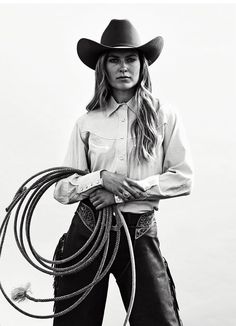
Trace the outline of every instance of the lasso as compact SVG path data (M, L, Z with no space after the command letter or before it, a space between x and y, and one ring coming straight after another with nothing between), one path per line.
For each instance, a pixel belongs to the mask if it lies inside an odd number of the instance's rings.
M54 277L76 273L93 263L97 256L102 253L101 261L97 271L91 283L80 289L67 295L50 298L35 298L29 294L29 285L15 289L12 293L11 300L4 290L0 281L0 289L7 301L16 309L20 312L30 317L43 319L59 317L69 312L78 306L87 296L96 284L107 274L115 259L119 247L121 227L123 226L125 231L128 243L130 255L132 272L132 288L130 300L125 320L123 325L125 326L129 319L133 305L135 293L136 280L134 254L131 240L127 226L123 216L116 206L110 206L99 211L98 219L94 230L84 246L71 256L61 260L49 260L39 255L32 245L30 232L31 222L34 211L40 199L49 187L61 179L68 177L75 173L82 176L88 172L66 167L56 167L44 170L34 175L25 181L18 190L12 202L6 209L7 213L0 227L0 259L2 252L5 238L12 211L16 208L14 216L14 234L16 243L21 253L28 262L37 269L42 272L54 276ZM46 315L35 315L21 309L14 301L22 301L26 299L36 302L52 302L69 299L69 298L80 296L73 304L64 310L59 312ZM105 267L110 240L110 234L111 230L116 231L116 240L111 257ZM58 267L58 265L68 262L79 256L93 242L92 247L84 258L67 267ZM25 238L30 251L35 260L32 260L27 252L24 238ZM112 220L113 210L115 214L116 225L112 227Z

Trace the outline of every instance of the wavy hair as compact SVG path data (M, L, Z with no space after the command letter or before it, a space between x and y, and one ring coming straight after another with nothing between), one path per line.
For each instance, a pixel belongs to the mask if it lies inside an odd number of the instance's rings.
M148 67L148 63L143 54L139 53L140 65L140 73L139 80L136 86L135 96L135 100L137 104L136 118L133 122L131 128L131 135L136 138L135 154L139 163L155 158L155 147L157 144L157 134L158 120L157 113L159 109L159 102L152 96L152 87ZM107 52L106 54L101 55L97 63L95 71L95 90L93 98L88 104L86 108L89 111L106 106L111 95L112 95L111 88L108 81L106 70L106 66Z

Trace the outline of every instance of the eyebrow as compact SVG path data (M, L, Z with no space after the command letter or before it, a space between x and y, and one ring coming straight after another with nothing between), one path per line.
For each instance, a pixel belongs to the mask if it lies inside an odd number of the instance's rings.
M127 53L129 54L125 55L125 57L129 57L134 56L138 57L138 54L134 53ZM110 57L119 58L120 56L116 54L111 53L107 55L109 56L107 57Z

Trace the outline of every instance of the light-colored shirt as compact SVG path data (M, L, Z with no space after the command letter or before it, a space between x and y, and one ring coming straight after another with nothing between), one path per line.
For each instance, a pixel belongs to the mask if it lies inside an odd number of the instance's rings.
M131 126L136 116L136 107L134 97L128 103L117 103L113 97L111 97L106 107L84 113L76 122L72 132L66 156L64 161L64 165L82 170L87 170L91 172L84 176L80 176L75 174L58 182L55 187L54 196L58 201L64 204L74 203L88 197L90 193L99 187L102 187L102 181L100 177L100 172L104 169L112 172L121 174L138 181L145 191L146 200L135 200L117 204L121 211L126 212L143 213L155 209L157 211L160 199L186 195L190 193L192 184L192 164L183 126L178 113L169 105L161 103L158 111L157 144L155 148L155 157L146 162L139 163L134 152L136 144L135 139L131 133Z

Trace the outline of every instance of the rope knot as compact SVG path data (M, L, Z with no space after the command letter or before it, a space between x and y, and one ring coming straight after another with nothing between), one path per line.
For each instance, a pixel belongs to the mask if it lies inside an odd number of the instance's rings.
M18 302L24 301L27 297L27 293L30 292L31 292L30 287L31 286L30 283L28 283L23 287L18 287L12 290L11 295L12 300Z

